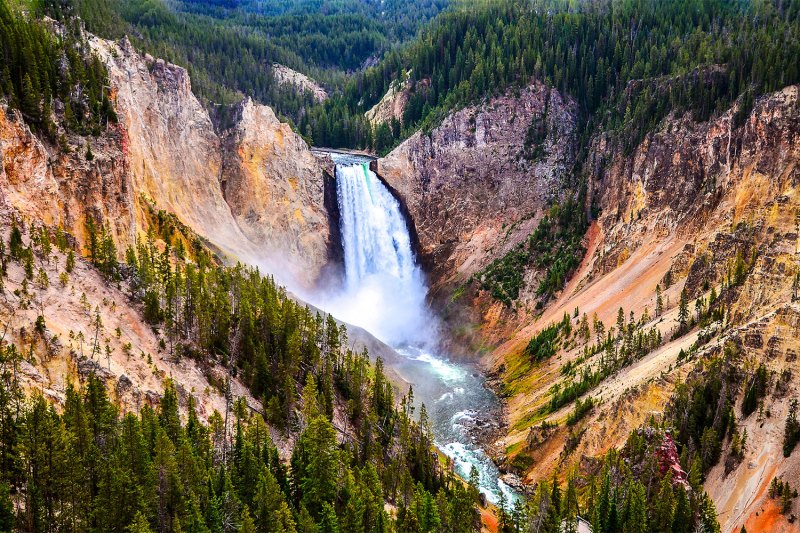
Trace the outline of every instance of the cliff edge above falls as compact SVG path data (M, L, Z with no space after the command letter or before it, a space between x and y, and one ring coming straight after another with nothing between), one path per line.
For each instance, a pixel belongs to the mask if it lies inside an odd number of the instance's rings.
M543 84L535 83L525 88L452 113L429 133L417 132L386 156L378 161L377 168L380 175L404 199L419 236L422 259L430 273L433 294L448 286L451 290L530 234L541 209L550 200L558 198L568 180L575 161L576 108L574 104ZM530 131L540 130L539 138Z

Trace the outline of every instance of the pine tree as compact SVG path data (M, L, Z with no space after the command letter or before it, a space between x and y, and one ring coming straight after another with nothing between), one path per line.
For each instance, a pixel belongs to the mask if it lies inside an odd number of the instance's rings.
M641 483L634 481L630 486L627 501L625 531L632 533L646 533L650 530L648 529L647 506L645 488Z
M14 507L10 495L9 486L4 482L0 482L0 531L12 531L14 528L14 519L15 521Z
M680 292L680 299L679 304L678 315L677 319L679 324L678 333L680 335L686 332L688 325L688 294L685 288Z
M785 426L783 446L783 453L784 457L789 457L800 439L800 422L797 417L798 403L797 399L792 399L790 402L787 417L785 422Z
M661 288L660 284L657 284L656 289L656 300L655 313L656 317L660 317L663 312L663 300Z
M245 505L242 511L238 533L255 533L257 532L255 524L250 514L249 507Z
M21 111L30 119L35 122L40 121L40 111L39 107L40 103L40 96L33 84L30 76L28 72L23 75L21 90Z
M152 530L148 521L144 514L140 510L136 515L130 525L125 528L126 533L152 533Z

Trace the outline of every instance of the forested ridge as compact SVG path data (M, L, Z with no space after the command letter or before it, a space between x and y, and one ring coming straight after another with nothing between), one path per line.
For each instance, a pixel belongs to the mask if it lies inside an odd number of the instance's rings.
M299 92L296 87L282 85L272 76L271 65L276 62L312 76L335 91L345 83L347 73L359 69L365 62L378 60L384 52L413 36L419 27L445 7L449 0L414 0L410 2L362 2L358 0L298 0L290 2L238 2L197 0L180 2L168 2L160 0L36 0L42 12L60 21L68 21L80 16L87 30L102 37L116 39L127 35L138 49L189 69L194 93L207 104L233 104L248 96L273 107L280 116L296 123L311 109L318 105L311 94ZM340 119L350 125L349 115Z
M76 251L65 231L22 225L14 219L0 246L0 283L14 264L23 275L20 305L50 284L40 265L58 261L59 283L69 283L79 251L110 284L120 284L141 308L141 319L160 332L163 353L176 362L191 357L200 368L220 363L228 372L227 380L211 382L229 401L226 413L212 413L207 425L199 422L189 393L186 418L181 419L176 387L168 381L158 407L125 414L107 396L104 383L96 377L67 388L62 408L57 411L38 391L24 394L18 379L21 362L36 364L32 356L5 342L0 353L0 530L49 531L64 529L88 531L473 531L476 520L477 489L459 480L435 453L424 406L415 406L412 390L397 403L380 359L371 364L368 352L355 352L348 343L346 328L290 298L272 279L249 267L222 267L172 217L160 212L148 237L125 254L127 263L118 262L116 248L106 228L87 219L87 248ZM295 439L289 463L280 461L266 424ZM243 381L257 401L256 408L230 396L230 379ZM97 343L83 357L100 360L103 352ZM37 332L46 332L48 316L40 315L36 322ZM100 332L104 320L98 311L94 320ZM386 501L398 508L390 514L383 506Z
M402 120L400 138L420 127L429 128L453 109L535 79L543 80L576 100L582 113L584 142L597 126L622 133L624 147L629 148L671 111L692 111L699 121L729 107L742 94L743 113L754 97L797 82L800 76L800 3L794 1L741 2L730 0L684 0L673 2L602 0L572 3L558 0L508 0L481 4L459 3L438 17L406 49L390 52L381 64L358 75L344 91L344 107L363 112L380 99L391 83L409 72L412 82L427 79L431 84L417 85Z
M12 8L6 0L0 0L0 95L12 109L18 109L30 126L55 140L59 132L57 121L65 130L97 135L103 126L116 121L116 116L107 91L108 80L105 66L88 52L88 47L79 33L68 27L59 37L33 16Z

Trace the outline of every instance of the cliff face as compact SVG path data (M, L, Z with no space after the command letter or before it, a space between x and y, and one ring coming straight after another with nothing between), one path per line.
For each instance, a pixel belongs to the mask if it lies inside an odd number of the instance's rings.
M310 92L318 102L324 102L328 97L327 91L313 79L300 72L294 70L284 65L277 63L273 63L271 69L273 75L277 82L283 85L288 85L301 92Z
M575 106L556 92L538 83L521 90L453 113L427 135L419 131L378 162L378 174L404 198L419 237L422 262L429 268L433 292L457 285L501 255L529 234L545 202L558 196L574 163ZM541 125L546 134L535 139L528 131Z
M123 247L133 243L135 238L135 221L134 192L128 177L128 165L122 148L125 132L114 126L101 137L87 140L74 136L65 137L67 150L52 148L33 134L17 111L11 112L0 106L0 205L16 209L21 216L50 225L61 225L82 241L85 219L90 214L95 220L107 222L118 243ZM86 159L87 146L91 146L93 158Z
M401 81L395 81L391 85L380 101L365 113L365 116L374 127L382 123L388 123L393 120L402 121L404 111L413 90L412 82L407 78ZM430 84L429 80L421 80L417 82L420 88L424 88Z
M273 260L283 261L308 284L312 283L329 260L331 229L325 205L324 171L318 159L312 154L303 140L287 124L279 122L271 108L255 104L248 98L240 109L240 120L232 130L226 132L223 143L224 161L222 184L224 196L238 225L249 240L271 253Z
M92 38L91 45L107 66L123 134L121 149L137 202L145 199L172 213L225 255L265 266L281 273L284 282L313 283L328 260L330 231L322 194L323 171L302 139L291 131L288 125L279 122L270 108L247 102L242 105L239 122L221 136L216 133L208 114L191 91L189 76L184 69L136 52L126 39L118 43ZM286 266L291 266L294 276L285 276Z
M76 252L85 250L86 239L84 223L88 215L111 229L120 255L150 228L153 207L170 212L181 222L182 242L193 242L196 236L226 258L274 268L279 281L312 284L335 253L329 212L331 179L325 172L329 161L313 156L301 138L278 120L270 108L245 102L232 129L219 135L192 91L186 70L136 52L126 40L115 43L88 36L92 49L108 67L111 97L120 120L93 138L67 133L57 144L29 129L19 113L0 105L0 226L5 243L14 219L26 244L33 239L33 229L43 225L62 226L77 239ZM66 384L96 373L110 388L121 405L133 409L158 402L167 376L175 380L183 407L195 395L200 416L206 419L214 409L225 411L225 397L216 388L227 372L222 367L188 358L174 359L165 348L162 334L143 320L141 309L129 296L137 289L134 279L112 284L79 256L69 276L65 271L66 255L55 249L50 256L35 256L37 280L34 288L20 263L10 260L0 288L0 323L8 330L4 340L31 349L18 371L25 387L40 390L55 402L63 401ZM394 352L362 330L353 329L353 340L388 358ZM102 356L87 341L96 334L93 309L103 315ZM232 381L233 394L256 404L239 381ZM39 316L46 316L46 328L40 327ZM162 250L166 244L156 237L156 247ZM287 440L275 434L276 443Z

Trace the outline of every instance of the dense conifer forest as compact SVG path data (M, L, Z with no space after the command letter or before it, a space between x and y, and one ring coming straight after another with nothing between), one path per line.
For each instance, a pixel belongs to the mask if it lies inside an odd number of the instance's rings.
M121 284L140 307L143 319L161 332L163 352L176 361L189 356L201 367L218 363L228 370L228 378L214 385L229 399L227 412L212 414L207 425L198 420L190 393L186 417L180 417L176 387L168 380L159 406L125 414L109 399L103 382L94 377L68 388L63 408L57 411L39 392L24 394L17 381L21 362L36 363L12 344L3 344L0 362L0 530L49 531L64 529L76 531L472 531L476 523L477 488L458 479L435 452L424 406L415 405L412 390L396 402L393 386L386 378L380 358L372 364L368 353L352 351L345 327L295 301L271 279L248 267L222 267L200 246L184 247L186 240L172 218L161 212L156 227L142 243L126 252L127 263L118 263L116 247L107 230L88 219L86 249L74 251L65 232L31 227L27 240L21 224L14 221L0 248L0 272L4 276L11 261L24 266L26 293L46 286L33 275L34 264L54 259L63 263L63 275L68 279L79 251L111 283ZM266 424L295 439L289 463L280 461ZM256 407L230 395L230 379L241 379L258 402ZM96 344L84 357L100 360L102 353ZM45 331L48 316L39 316L36 326ZM386 501L397 508L391 514L383 507Z
M507 1L456 5L435 20L408 47L388 53L381 64L358 75L344 89L341 105L350 110L366 110L381 98L393 81L409 76L415 89L395 138L401 138L420 127L429 128L451 110L538 78L574 98L581 108L584 142L596 126L619 131L625 148L631 148L670 111L691 111L698 121L727 108L741 96L741 116L745 116L755 96L795 83L800 79L800 5L797 1L759 2L684 0L675 2L617 1L564 2L559 0ZM329 130L316 123L315 133L322 136ZM413 84L426 78L431 84ZM330 102L329 112L337 105Z
M58 134L53 115L56 111L63 119L63 124L66 129L84 134L96 134L110 121L115 121L116 117L107 92L107 74L105 68L99 60L87 53L88 49L79 33L68 30L63 36L56 36L42 23L12 8L6 0L0 0L0 97L5 97L9 106L19 110L27 122L53 139Z

